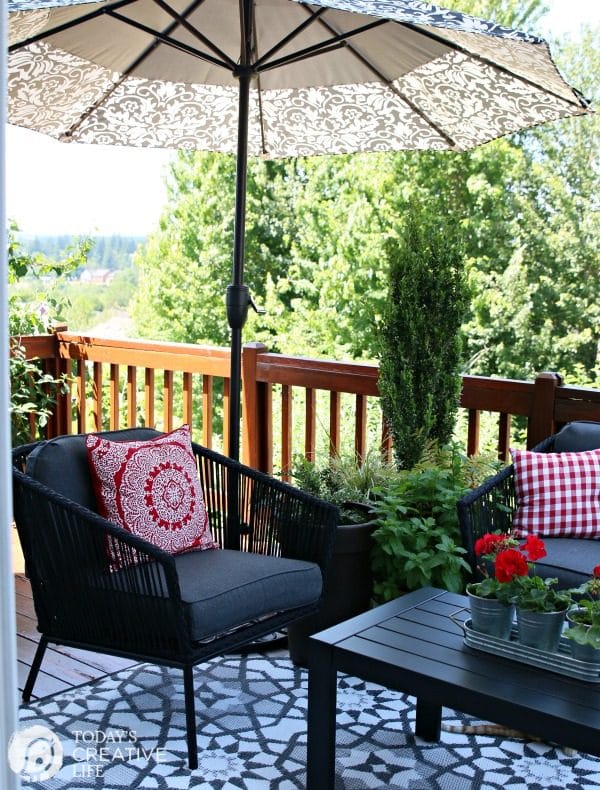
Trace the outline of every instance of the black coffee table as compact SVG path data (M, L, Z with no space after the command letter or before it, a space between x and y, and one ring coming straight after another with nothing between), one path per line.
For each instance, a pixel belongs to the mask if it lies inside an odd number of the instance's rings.
M468 606L466 597L431 588L426 588L401 597L311 637L309 652L307 790L323 790L334 787L337 671L416 696L416 735L428 741L439 741L442 706L523 731L549 741L600 756L600 683L582 681L479 651L464 645L462 628L450 617ZM466 620L469 612L463 611L460 617Z

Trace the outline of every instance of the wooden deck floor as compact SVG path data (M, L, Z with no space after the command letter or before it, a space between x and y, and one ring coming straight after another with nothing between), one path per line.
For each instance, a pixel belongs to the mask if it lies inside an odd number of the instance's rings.
M133 665L135 662L126 659L60 646L54 646L47 649L36 682L32 698L44 697L90 681ZM15 585L17 632L18 682L19 690L22 691L39 641L39 636L30 585L24 574L24 564L16 530L13 529L13 565Z

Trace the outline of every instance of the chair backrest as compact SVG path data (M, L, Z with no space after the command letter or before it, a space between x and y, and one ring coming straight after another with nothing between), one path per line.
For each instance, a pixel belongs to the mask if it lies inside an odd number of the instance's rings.
M69 499L97 513L96 501L88 464L85 442L86 434L63 435L41 443L27 456L26 474ZM147 428L133 428L116 431L104 432L99 435L108 439L120 441L130 441L147 440L159 435L158 431Z
M552 450L555 452L579 452L591 450L600 449L600 423L591 421L574 421L567 424L555 435Z

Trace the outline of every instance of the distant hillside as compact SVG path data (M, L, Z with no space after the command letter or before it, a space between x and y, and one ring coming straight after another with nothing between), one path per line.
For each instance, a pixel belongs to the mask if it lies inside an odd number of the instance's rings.
M92 236L93 246L88 257L88 264L87 268L118 269L128 268L131 264L132 256L139 244L145 242L145 237L139 236L128 236L113 235L109 236ZM19 234L19 239L25 251L29 254L40 253L51 259L59 259L64 256L65 250L71 246L78 237L68 235L46 236Z

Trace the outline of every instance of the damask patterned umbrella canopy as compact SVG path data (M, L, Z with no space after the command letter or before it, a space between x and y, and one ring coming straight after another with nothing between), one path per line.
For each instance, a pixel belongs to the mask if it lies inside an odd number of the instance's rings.
M231 428L238 424L241 333L250 298L243 283L245 174L248 154L273 157L409 149L426 149L463 151L509 133L555 119L588 112L587 101L564 81L553 63L547 43L534 36L415 0L114 0L9 0L8 121L66 141L139 146L189 148L237 153L238 164L233 276L227 297L229 322L232 327ZM231 431L230 455L238 457L237 431Z

